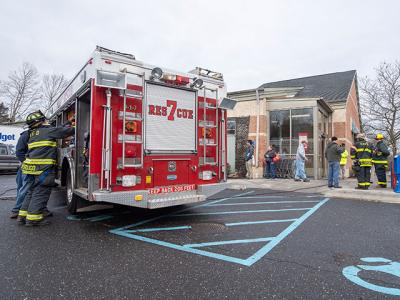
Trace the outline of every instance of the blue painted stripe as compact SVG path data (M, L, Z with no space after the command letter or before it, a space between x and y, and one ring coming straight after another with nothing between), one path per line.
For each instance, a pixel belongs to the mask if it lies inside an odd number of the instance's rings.
M168 247L174 249L183 251L208 257L242 265L247 265L245 260L220 254L210 252L193 248L186 247L167 242L157 240L149 238L128 233L124 231L118 230L110 230L110 232L118 235L146 242L155 244L161 246Z
M246 266L250 266L256 262L268 253L286 237L292 232L302 223L316 211L324 204L329 200L329 198L325 198L325 199L316 205L306 213L304 214L283 231L265 246L259 250L254 254L247 259L246 260Z
M261 196L253 195L255 196L251 196L245 197L241 196L231 197L234 198L240 198L251 199L255 199L272 198L274 199L279 198L288 198L288 196L274 195L259 195Z
M214 212L202 212L196 213L178 214L174 214L170 216L177 217L187 216L206 215L216 215L235 214L255 213L271 212L275 212L294 211L300 211L309 210L313 208L294 208L292 209L279 209L259 210L254 210L238 211L234 211Z
M227 203L217 204L207 205L210 206L227 206L246 205L253 205L272 204L279 204L284 203L282 204L289 203L312 203L321 202L317 200L304 200L302 201L274 201L256 202L250 202L232 203Z
M228 197L222 199L216 200L209 203L201 204L196 206L190 207L185 208L176 212L172 212L172 213L148 219L143 220L139 222L129 225L124 226L119 228L113 229L113 231L117 231L121 230L121 231L141 225L145 224L164 218L172 216L173 214L177 214L182 212L201 207L206 206L210 204L218 203L227 200L231 199L233 197ZM249 191L235 196L237 196L237 197L248 194L253 193L253 191Z
M296 219L284 219L282 220L273 220L255 221L240 222L232 223L226 223L225 226L229 227L236 226L249 225L260 224L277 223L292 222L298 220Z
M148 232L165 231L169 231L178 230L189 229L192 227L190 226L178 226L174 227L164 227L152 228L148 228L132 230L126 230L124 231L130 233L139 232Z
M185 247L203 247L220 245L233 244L239 244L254 243L259 242L270 241L274 238L273 237L269 237L267 238L258 238L252 239L234 240L222 241L210 242L194 244L190 244L182 245Z

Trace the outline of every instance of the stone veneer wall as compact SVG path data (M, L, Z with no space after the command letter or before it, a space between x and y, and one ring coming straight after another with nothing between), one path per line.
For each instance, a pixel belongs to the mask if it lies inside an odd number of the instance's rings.
M236 120L236 136L235 134L236 142L235 163L237 172L240 177L245 177L246 173L245 161L244 157L246 148L246 143L248 139L249 131L249 127L250 117L232 117L227 120Z

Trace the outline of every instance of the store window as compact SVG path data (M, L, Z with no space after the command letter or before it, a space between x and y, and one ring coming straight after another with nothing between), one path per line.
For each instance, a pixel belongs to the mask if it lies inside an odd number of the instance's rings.
M303 109L295 109L291 110L291 114L292 138L292 153L295 153L300 141L305 140L307 143L307 154L314 154L313 143L313 112L312 108L305 108Z
M231 120L227 121L227 134L230 134L235 135L236 133L236 121L234 120Z
M314 132L313 125L313 108L303 108L301 109L282 110L276 111L271 111L269 115L270 117L269 123L270 135L269 145L274 145L283 158L289 158L294 159L296 155L297 150L300 141L305 140L307 143L306 155L308 159L305 166L307 175L312 175L313 166L314 142L313 136Z
M290 150L290 110L282 110L280 111L274 111L270 112L270 144L275 146L277 150L282 154L285 155L289 154Z

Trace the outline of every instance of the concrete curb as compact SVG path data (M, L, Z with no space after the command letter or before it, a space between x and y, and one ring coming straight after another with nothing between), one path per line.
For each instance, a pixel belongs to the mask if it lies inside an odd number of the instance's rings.
M278 191L281 193L290 193L294 192L307 193L313 193L320 194L326 197L333 198L367 201L400 204L400 194L395 193L390 189L380 189L358 190L353 188L356 184L355 180L343 182L347 185L340 189L331 189L326 186L326 180L311 181L310 183L302 183L304 182L296 183L289 180L277 180L273 182L257 179L248 180L242 179L231 180L232 185L249 188L259 188L268 189L272 191Z
M395 203L400 204L400 195L390 191L381 190L383 191L375 190L359 190L344 188L336 191L336 189L323 192L323 196L324 195L331 198L337 198L357 200L366 201L380 202L389 203Z

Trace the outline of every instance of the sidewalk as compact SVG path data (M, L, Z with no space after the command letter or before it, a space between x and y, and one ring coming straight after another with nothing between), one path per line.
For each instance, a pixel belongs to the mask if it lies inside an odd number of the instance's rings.
M318 193L331 198L355 199L356 200L372 201L390 203L400 203L400 194L396 193L395 194L391 188L384 189L376 187L376 184L372 184L369 190L358 190L354 188L357 186L357 180L352 178L350 179L340 180L341 189L336 189L328 188L326 179L320 180L312 180L309 182L296 182L292 179L244 179L229 179L229 182L240 187L241 186L246 186L246 188L260 188L281 191L309 193Z

